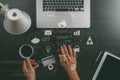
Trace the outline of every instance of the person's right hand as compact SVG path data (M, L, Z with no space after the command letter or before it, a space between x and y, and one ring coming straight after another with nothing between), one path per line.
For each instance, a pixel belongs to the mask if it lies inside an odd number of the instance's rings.
M27 79L28 80L36 80L36 78L35 69L39 67L39 63L38 65L33 59L26 59L28 60L24 60L23 63L23 71Z
M68 71L66 72L73 70L71 71L76 70L76 54L75 49L71 49L73 48L69 45L67 47L66 45L62 45L60 48L60 53L59 58L60 56L60 62L61 66L66 70L64 71Z
M76 53L75 49L71 49L73 48L69 45L67 47L66 45L62 45L59 50L60 52L60 56L59 54L60 59L60 63L61 65L67 73L70 79L71 80L80 80L80 79L77 72L76 67L76 62L77 64L76 59Z

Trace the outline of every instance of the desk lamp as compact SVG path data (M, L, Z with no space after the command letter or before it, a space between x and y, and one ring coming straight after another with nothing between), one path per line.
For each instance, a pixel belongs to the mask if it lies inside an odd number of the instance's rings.
M21 9L14 8L10 9L9 10L8 5L5 5L0 2L0 14L3 14L4 16L3 25L6 31L11 34L16 35L22 34L26 32L26 30L27 32L30 27L31 25L31 19L29 15L25 12L20 10Z

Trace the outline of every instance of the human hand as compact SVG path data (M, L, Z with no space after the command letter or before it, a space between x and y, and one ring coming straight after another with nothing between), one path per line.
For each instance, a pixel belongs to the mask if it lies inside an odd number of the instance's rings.
M76 70L76 62L77 64L76 58L76 54L75 49L72 49L70 45L66 46L67 45L63 45L61 46L59 52L60 50L60 56L59 54L60 59L60 63L61 65L67 73L70 79L71 80L80 80L80 79Z
M59 54L60 59L60 63L61 65L65 70L67 72L71 71L76 70L76 54L75 49L72 49L70 45L66 46L67 45L62 45L60 48L60 56Z
M39 67L39 63L38 65L33 59L26 59L28 60L24 60L23 63L23 71L27 79L28 80L36 80L36 78L35 69Z

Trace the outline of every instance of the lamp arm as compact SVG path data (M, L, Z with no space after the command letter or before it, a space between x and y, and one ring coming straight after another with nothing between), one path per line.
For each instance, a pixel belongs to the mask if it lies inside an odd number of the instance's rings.
M10 6L8 4L4 5L4 4L0 2L0 14L3 14L8 10L10 9L8 7Z

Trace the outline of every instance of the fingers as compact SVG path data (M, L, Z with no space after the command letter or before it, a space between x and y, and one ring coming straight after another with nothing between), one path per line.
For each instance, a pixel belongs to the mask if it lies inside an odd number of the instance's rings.
M73 48L69 45L67 47L66 45L62 45L62 47L61 45L59 50L60 54L59 56L60 60L60 65L66 70L70 70L68 69L75 70L76 68L76 53L75 49L71 49Z
M29 59L27 59L26 62L28 69L32 69L32 65Z
M60 56L60 62L63 63L63 62L68 64L69 63L67 59L66 54L64 50L64 47L62 45L60 48L60 53L59 58Z
M30 59L30 61L34 69L35 69L39 67L39 64L36 62L34 61L36 60Z
M73 50L73 54L75 65L77 61L76 58L76 52L74 48Z
M62 45L60 48L60 54L62 54L58 57L60 57L60 62L63 63L71 64L74 63L75 58L73 61L74 56L75 56L73 51L70 45L68 45L68 48L66 45Z
M62 49L61 53L67 57L69 61L70 60L71 60L72 57L73 59L74 53L72 48L69 44L68 47L66 45L62 45L61 47Z
M59 54L60 62L67 60L66 59L65 53L63 47L63 46L60 46L60 56Z
M73 51L73 57L76 58L76 52L74 48Z
M25 70L34 68L35 69L39 67L39 64L34 61L36 60L30 59L26 59L28 60L24 60L23 63L23 69Z
M33 63L32 61L32 65L34 69L38 68L39 66L39 64L38 63L34 61Z
M59 54L60 62L65 61L65 55L60 55Z
M64 45L62 46L64 51L65 55L69 57L69 55L68 50L66 45Z
M68 49L66 45L62 45L60 48L60 54L65 55L69 57L72 57L76 55L74 53L77 53L73 51L72 47L69 45L68 44Z
M24 59L23 64L23 71L26 72L27 70L26 64Z
M73 51L70 45L68 45L68 48L70 57L73 57Z
M73 50L73 56L76 61L76 52L74 48Z
M35 69L39 67L39 64L36 64L33 68Z
M65 54L63 47L64 46L60 46L60 54L63 55Z

